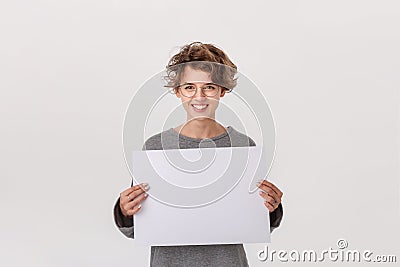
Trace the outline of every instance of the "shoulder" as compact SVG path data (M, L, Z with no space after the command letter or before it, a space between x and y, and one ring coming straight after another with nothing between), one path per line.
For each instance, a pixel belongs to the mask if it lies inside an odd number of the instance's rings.
M153 135L147 139L143 145L142 150L154 150L161 149L161 137L162 133L158 133L158 134Z
M249 136L236 129L231 126L229 126L230 128L229 134L231 139L232 145L233 146L256 146L256 144L254 140Z
M148 138L143 145L142 150L160 150L165 149L170 145L168 144L175 143L172 141L176 138L174 138L174 134L172 132L172 128L153 135Z

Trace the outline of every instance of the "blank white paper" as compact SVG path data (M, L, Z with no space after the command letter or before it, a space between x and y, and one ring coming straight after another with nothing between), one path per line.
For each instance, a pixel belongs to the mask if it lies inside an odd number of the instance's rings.
M235 147L133 151L133 174L137 182L148 182L150 186L148 198L142 202L142 208L134 217L134 239L136 243L147 246L221 244L254 243L270 243L269 211L264 205L264 200L259 194L259 190L255 185L258 180L265 179L269 170L262 145L251 147ZM220 185L230 184L223 190L226 194L219 194L221 189L215 190ZM218 199L212 196L216 192L220 195ZM230 179L225 182L221 183L224 179Z

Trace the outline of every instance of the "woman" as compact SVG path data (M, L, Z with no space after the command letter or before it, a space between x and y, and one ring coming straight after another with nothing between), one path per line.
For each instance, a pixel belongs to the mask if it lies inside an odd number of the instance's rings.
M167 77L168 85L174 89L174 94L180 99L187 114L187 119L185 123L155 135L146 140L143 149L147 150L164 149L180 149L206 147L255 146L255 142L249 137L237 131L232 126L224 127L215 120L215 113L220 99L236 85L234 77L237 68L223 51L211 44L203 44L199 42L194 42L181 48L180 52L171 58L167 67ZM150 266L248 266L246 255L243 244L223 244L217 245L165 246L151 246ZM134 238L133 216L140 216L141 202L146 200L149 184L141 184L130 187L122 192L114 208L115 223L127 237ZM282 192L274 185L268 181L264 180L257 185L260 189L260 206L263 202L270 215L270 231L279 226L283 215L283 211L281 202Z

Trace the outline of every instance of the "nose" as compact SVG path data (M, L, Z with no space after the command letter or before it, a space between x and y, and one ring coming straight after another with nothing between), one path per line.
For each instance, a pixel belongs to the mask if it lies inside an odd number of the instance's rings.
M195 92L194 98L206 98L206 95L204 94L201 86L199 86L198 88L197 86L196 94Z

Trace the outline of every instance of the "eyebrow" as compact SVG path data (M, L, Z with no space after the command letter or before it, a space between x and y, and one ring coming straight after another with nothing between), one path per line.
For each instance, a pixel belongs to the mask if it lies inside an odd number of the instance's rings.
M186 83L184 83L177 86L189 85L193 85L196 83L188 82ZM203 84L206 85L210 85L211 84L212 85L216 85L214 83L210 82L208 83Z

